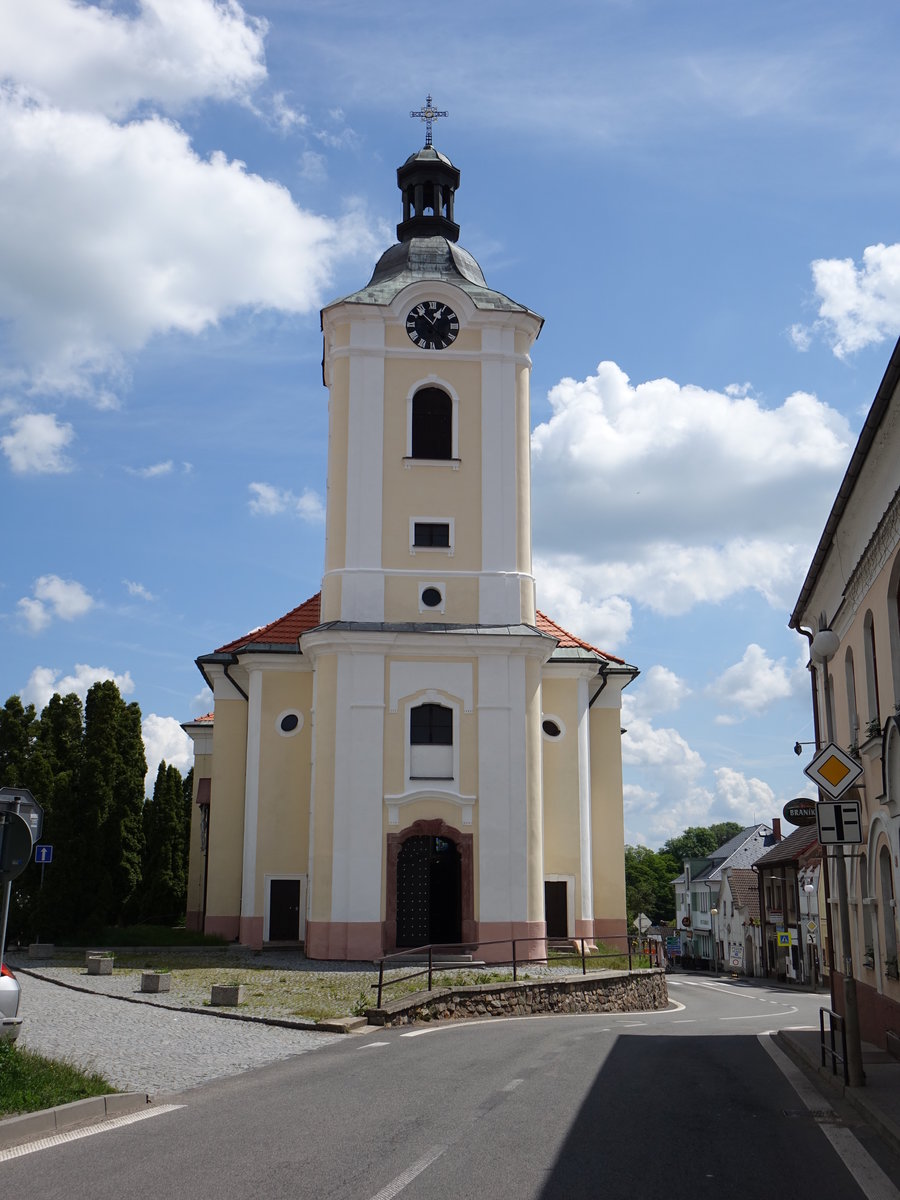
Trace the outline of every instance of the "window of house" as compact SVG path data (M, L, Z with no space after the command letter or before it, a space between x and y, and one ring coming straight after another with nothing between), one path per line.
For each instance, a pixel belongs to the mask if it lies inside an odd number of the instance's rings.
M854 661L852 649L848 646L845 656L845 679L847 698L848 718L851 744L856 745L859 741L859 722L856 697L856 687Z
M450 548L451 543L449 522L437 522L415 521L413 527L413 547L418 548Z
M880 725L876 648L875 642L874 621L871 611L867 611L864 621L864 639L867 701L868 707L867 721L870 728L877 724Z
M448 460L453 457L452 440L452 399L446 392L437 387L427 387L420 389L412 398L411 457L419 459Z
M411 708L409 717L410 778L452 779L454 775L453 766L453 711L450 707L433 703L427 703Z

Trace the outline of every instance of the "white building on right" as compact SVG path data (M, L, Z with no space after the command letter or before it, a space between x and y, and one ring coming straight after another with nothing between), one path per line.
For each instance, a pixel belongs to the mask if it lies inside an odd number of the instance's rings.
M857 985L861 1036L866 1040L885 1048L889 1031L900 1038L900 979L898 975L898 885L900 881L900 559L900 345L898 341L869 412L790 619L790 625L810 639L816 746L833 741L859 760L864 770L858 790L862 808L863 843L847 854L850 910L850 946L842 946L835 877L831 877L833 947L832 1004L842 1012L842 967L849 955Z

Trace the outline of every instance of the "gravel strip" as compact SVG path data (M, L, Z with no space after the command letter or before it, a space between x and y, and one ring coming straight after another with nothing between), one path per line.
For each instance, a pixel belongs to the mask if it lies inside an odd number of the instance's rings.
M287 1058L330 1043L342 1035L265 1026L259 1024L211 1019L207 1014L179 1012L149 1004L125 1004L113 996L84 994L22 972L19 976L22 989L21 1015L25 1018L18 1044L47 1057L69 1061L83 1068L101 1073L118 1090L172 1093Z

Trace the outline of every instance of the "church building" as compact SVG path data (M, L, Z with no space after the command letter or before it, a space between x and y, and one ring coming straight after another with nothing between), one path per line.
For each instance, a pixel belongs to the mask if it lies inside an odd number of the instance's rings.
M431 97L425 106L426 144L396 172L403 203L397 242L381 256L367 285L322 310L323 370L330 403L325 561L321 591L285 615L197 659L214 696L214 712L184 725L196 749L187 923L250 946L302 942L310 959L372 959L405 946L469 944L485 960L509 960L514 937L518 957L542 957L547 936L594 939L626 933L620 693L638 669L567 632L536 608L531 541L529 357L543 320L527 307L488 287L477 261L459 245L454 209L461 173L431 142Z

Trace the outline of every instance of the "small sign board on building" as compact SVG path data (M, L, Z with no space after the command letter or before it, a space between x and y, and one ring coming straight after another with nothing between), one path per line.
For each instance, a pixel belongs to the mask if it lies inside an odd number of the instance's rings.
M784 819L791 824L801 827L816 825L816 802L808 798L798 797L786 803L783 808Z

